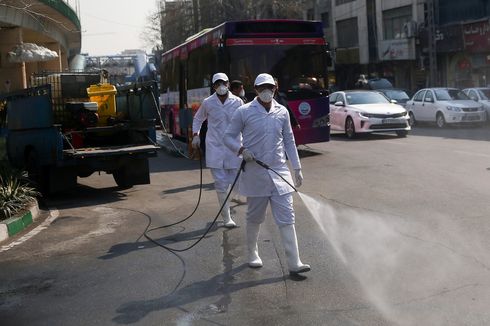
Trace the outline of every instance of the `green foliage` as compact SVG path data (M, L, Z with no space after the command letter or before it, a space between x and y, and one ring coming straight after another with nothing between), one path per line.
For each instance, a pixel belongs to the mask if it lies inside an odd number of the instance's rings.
M22 172L15 170L4 164L0 164L0 220L4 220L16 215L18 213L27 208L27 205L33 201L39 194L34 188L30 187L26 179L22 174Z

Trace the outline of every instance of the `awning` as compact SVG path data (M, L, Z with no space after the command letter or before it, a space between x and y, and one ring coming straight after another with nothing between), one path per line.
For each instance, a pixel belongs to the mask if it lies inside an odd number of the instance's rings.
M32 43L23 43L15 46L12 51L8 53L8 58L10 62L30 62L49 61L58 58L58 54L54 51L42 46Z

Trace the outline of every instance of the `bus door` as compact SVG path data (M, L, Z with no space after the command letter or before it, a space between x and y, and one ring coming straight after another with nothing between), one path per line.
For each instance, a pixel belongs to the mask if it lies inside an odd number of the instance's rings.
M179 64L179 119L180 135L188 140L189 136L189 132L192 128L192 113L187 104L187 66L185 60L181 60Z

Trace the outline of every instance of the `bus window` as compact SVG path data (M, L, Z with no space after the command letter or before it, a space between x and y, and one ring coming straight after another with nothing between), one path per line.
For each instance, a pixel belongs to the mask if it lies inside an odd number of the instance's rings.
M251 47L239 46L229 47L231 61L235 63L231 68L230 74L243 81L246 91L253 89L253 81L255 76L262 72L270 72L273 76L278 78L280 86L282 91L306 89L314 91L318 93L326 93L326 57L324 52L324 46L313 45L303 46L291 46L284 45L280 46L265 46Z

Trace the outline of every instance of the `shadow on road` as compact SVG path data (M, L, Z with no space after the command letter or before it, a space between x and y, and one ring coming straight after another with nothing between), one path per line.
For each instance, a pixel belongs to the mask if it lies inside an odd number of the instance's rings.
M142 300L130 302L122 305L117 309L118 315L112 320L119 324L131 324L139 321L149 314L155 311L161 311L172 308L178 308L203 299L215 296L229 295L231 293L257 286L275 283L284 281L284 277L278 277L268 278L260 280L248 281L235 284L230 282L234 277L234 275L249 269L248 264L243 264L231 269L206 280L193 283L168 295L149 300ZM216 313L223 312L220 306L209 307L210 311ZM227 283L226 287L221 286L223 283Z
M436 137L449 139L475 140L480 141L490 141L490 126L452 126L450 125L441 129L432 124L423 124L419 123L411 129L407 137L415 136ZM331 135L332 140L349 142L354 141L367 141L399 138L395 133L380 133L358 134L356 138L352 140L347 138L344 133L338 132L332 132Z
M42 208L49 207L55 207L59 209L64 209L77 208L96 205L114 203L121 201L126 200L128 194L119 191L119 187L98 188L94 188L86 185L78 184L75 188L67 190L62 193L55 194L48 197L42 197L39 199L39 203Z
M162 245L174 248L172 245L180 242L190 241L199 239L208 228L212 222L209 222L201 229L185 232L186 228L184 227L177 227L167 228L173 234L157 238L158 232L162 233L165 227L156 227L155 231L151 231L151 227L150 229L149 236ZM143 241L124 243L117 244L111 247L105 255L98 257L98 259L106 260L116 258L130 253L134 251L139 251L145 249L150 249L158 246L152 242L147 240L148 241ZM204 238L205 239L212 236L213 233L219 229L215 226ZM176 228L181 230L179 231L175 231Z
M490 126L448 126L442 129L430 124L417 124L417 126L413 127L409 135L416 136L436 137L448 139L474 140L481 141L490 141Z
M191 190L199 189L200 187L199 183L194 185L188 186L170 189L162 191L162 194L173 194L186 191ZM213 183L203 184L202 186L203 190L208 190L206 191L214 190L214 183L212 182Z

